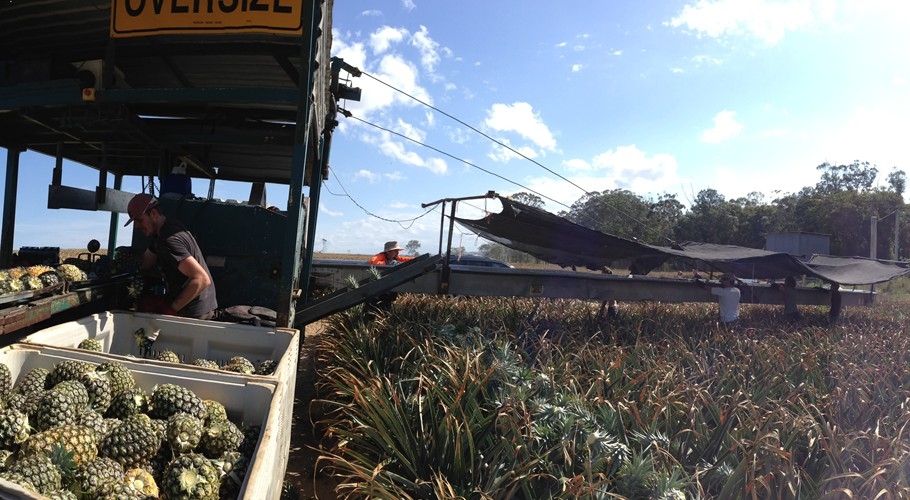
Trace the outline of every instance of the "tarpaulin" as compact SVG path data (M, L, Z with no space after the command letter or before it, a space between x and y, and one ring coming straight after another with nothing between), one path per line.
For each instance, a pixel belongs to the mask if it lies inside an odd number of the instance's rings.
M694 242L677 242L668 247L651 245L590 229L538 208L500 197L503 207L501 213L491 213L480 219L455 218L459 224L487 239L529 254L542 260L565 267L582 267L598 271L610 266L616 261L630 261L632 274L646 274L668 260L679 260L693 264L702 263L719 272L732 272L741 278L768 279L782 279L788 276L813 276L826 281L847 285L861 285L885 282L910 272L907 263L852 257L823 256L817 255L805 262L789 254L745 247Z

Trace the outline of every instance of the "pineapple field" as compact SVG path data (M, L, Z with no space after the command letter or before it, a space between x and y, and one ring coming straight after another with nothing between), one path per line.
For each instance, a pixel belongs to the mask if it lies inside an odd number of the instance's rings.
M905 432L910 421L910 344L905 299L880 297L876 307L847 309L839 325L827 326L827 307L804 306L802 323L788 326L779 307L743 304L739 328L729 332L716 325L717 304L622 303L618 317L606 317L597 302L503 298L460 298L402 295L386 310L360 306L327 318L323 333L307 340L315 351L316 397L309 405L314 425L317 478L331 482L340 498L910 498L910 441Z

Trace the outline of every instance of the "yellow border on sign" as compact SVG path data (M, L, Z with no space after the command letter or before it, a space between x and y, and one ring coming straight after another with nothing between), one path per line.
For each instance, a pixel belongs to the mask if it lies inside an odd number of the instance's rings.
M260 33L284 35L303 35L303 0L112 0L110 36L114 38L171 34L217 34Z

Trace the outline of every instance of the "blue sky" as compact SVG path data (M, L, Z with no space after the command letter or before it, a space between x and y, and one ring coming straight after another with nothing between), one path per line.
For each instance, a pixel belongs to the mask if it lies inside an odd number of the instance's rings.
M341 119L332 145L330 178L323 187L314 249L334 253L374 253L388 239L420 241L422 252L436 252L440 221L438 211L428 213L420 204L444 198L475 196L491 190L504 194L533 190L547 199L547 210L559 212L588 192L624 188L648 198L671 192L686 204L702 189L713 188L729 199L760 191L768 202L780 194L794 192L818 181L817 164L868 161L879 167L881 184L893 167L910 170L905 144L910 107L909 2L870 0L815 0L571 1L561 4L505 0L490 1L351 0L335 2L332 54L370 74L351 80L362 92L362 101L341 103L354 117ZM108 215L44 209L54 159L31 154L23 155L15 245L82 247L91 236L106 241ZM63 183L91 189L98 179L95 171L67 166ZM243 185L217 185L215 197L244 199L249 189ZM454 243L471 250L484 242L473 235L457 232ZM462 204L462 216L476 217L486 205L481 201ZM286 187L269 185L268 196L274 205L285 198ZM483 136L487 135L521 153L526 159ZM206 193L207 184L195 184L195 193ZM444 112L440 113L409 97L405 93ZM139 191L136 180L123 189Z

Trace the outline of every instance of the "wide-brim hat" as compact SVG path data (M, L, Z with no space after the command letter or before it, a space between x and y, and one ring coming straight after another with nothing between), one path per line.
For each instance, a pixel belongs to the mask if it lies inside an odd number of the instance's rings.
M384 252L387 252L395 250L399 250L400 251L405 249L399 246L398 245L397 241L390 241L385 243L384 248Z
M125 227L131 224L135 219L158 205L158 200L150 194L145 193L141 193L134 196L129 202L127 210L129 218L123 227Z

